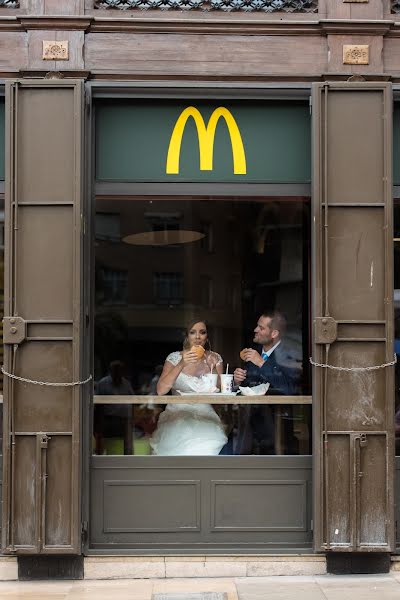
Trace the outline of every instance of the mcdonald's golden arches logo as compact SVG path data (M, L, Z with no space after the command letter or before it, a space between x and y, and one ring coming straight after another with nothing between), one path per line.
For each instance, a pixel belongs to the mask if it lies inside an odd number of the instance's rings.
M197 108L191 106L183 110L176 122L170 140L167 157L166 166L166 174L179 174L179 168L181 145L183 133L188 119L192 117L196 126L199 144L200 166L201 171L213 171L213 154L215 133L218 122L220 118L224 119L228 128L232 146L233 166L234 174L246 174L246 160L244 148L240 132L236 122L230 111L223 107L216 108L211 115L207 126L201 114Z

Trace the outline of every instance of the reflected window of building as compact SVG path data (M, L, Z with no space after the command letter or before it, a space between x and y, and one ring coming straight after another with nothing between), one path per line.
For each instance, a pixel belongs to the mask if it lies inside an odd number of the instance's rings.
M181 455L202 454L239 455L311 453L310 313L310 206L308 198L246 197L154 197L97 198L95 211L103 220L96 233L95 405L93 447L95 454ZM233 377L236 368L246 372L242 380L234 379L232 391L224 398L221 392L226 372ZM204 345L205 353L193 363L183 361L183 352L193 352L192 346ZM247 393L258 396L252 402ZM256 354L242 354L253 349ZM183 397L191 395L187 403Z
M184 299L184 290L183 286L184 282L182 273L153 273L154 300L156 304L179 305L183 303Z

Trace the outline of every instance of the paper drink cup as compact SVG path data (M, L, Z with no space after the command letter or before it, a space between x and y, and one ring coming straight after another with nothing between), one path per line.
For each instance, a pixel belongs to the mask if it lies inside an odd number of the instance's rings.
M233 374L222 374L220 375L221 385L221 394L226 393L224 394L232 393L233 387Z
M209 374L208 373L207 378L209 381L210 392L211 391L215 391L215 390L217 387L218 374Z

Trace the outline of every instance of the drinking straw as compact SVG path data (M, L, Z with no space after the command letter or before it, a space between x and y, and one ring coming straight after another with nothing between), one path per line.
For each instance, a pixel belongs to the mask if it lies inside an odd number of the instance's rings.
M230 363L227 363L226 370L226 374L228 374L229 364Z

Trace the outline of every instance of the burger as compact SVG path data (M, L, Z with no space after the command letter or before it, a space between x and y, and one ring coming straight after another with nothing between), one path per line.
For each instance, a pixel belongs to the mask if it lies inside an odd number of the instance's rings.
M245 355L248 349L246 348L244 348L244 349L240 351L240 358L244 361L246 361L246 359Z
M191 351L196 353L197 355L198 360L202 359L205 353L205 350L203 346L199 345L195 345L191 347Z

